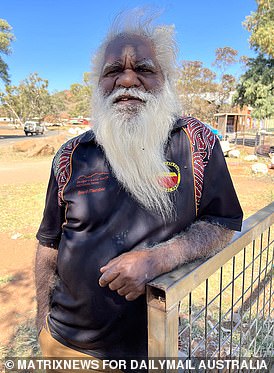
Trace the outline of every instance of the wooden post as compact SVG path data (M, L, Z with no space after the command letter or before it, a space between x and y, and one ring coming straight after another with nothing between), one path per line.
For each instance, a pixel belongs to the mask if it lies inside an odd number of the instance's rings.
M165 298L157 295L152 287L148 287L148 355L149 359L156 358L162 359L169 358L178 359L178 303L174 304L170 309L166 309L166 305Z
M227 125L227 114L225 114L224 123L224 125L226 137L228 137L228 141L229 139L229 135ZM225 139L226 141L226 138Z

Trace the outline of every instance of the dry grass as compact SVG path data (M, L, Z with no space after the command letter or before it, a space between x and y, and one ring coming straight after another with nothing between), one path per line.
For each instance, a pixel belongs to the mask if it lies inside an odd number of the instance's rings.
M24 235L31 235L31 238L34 238L34 235L38 228L41 219L44 206L46 186L46 183L31 183L33 184L11 185L0 185L0 203L1 217L0 232L5 233L12 233L18 232Z
M0 276L0 286L7 284L10 282L11 282L16 278L12 275L7 275L3 276Z
M3 359L6 357L34 357L40 355L40 351L39 346L37 340L37 335L35 323L33 319L28 319L24 324L19 325L12 339L9 344L10 345L4 346L0 346L0 355Z

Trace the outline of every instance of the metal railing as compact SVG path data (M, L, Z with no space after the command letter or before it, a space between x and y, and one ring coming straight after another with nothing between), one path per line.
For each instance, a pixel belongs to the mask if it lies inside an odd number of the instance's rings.
M239 131L231 133L226 133L226 139L231 143L235 145L241 145L250 147L254 147L254 153L260 155L268 155L274 151L274 131L267 132L262 130L258 131L259 130L250 130L248 131Z
M230 244L219 253L205 261L200 260L181 267L150 282L147 289L149 357L158 358L180 357L188 359L197 357L204 358L218 358L265 357L273 356L274 348L274 315L273 304L274 286L272 278L273 270L273 251L274 233L271 227L274 222L274 202L244 221L242 232L235 234Z

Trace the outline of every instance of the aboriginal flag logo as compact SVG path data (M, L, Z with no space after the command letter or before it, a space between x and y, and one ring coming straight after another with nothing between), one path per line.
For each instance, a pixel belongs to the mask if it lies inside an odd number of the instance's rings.
M159 177L159 182L160 186L164 188L167 192L172 192L176 190L177 190L181 180L180 170L178 165L173 162L166 161L165 164L168 167L169 171L163 174Z

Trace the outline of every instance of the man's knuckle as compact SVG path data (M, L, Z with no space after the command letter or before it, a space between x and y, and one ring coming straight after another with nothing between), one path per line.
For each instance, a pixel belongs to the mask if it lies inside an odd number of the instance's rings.
M110 282L109 287L111 290L115 290L115 284L111 283Z
M132 280L132 272L131 272L127 270L123 273L123 277L125 281L126 279L126 281L131 282Z
M124 289L119 289L118 288L117 293L122 296L126 295L126 290Z
M142 293L144 289L144 285L140 285L136 287L136 290L141 293Z

